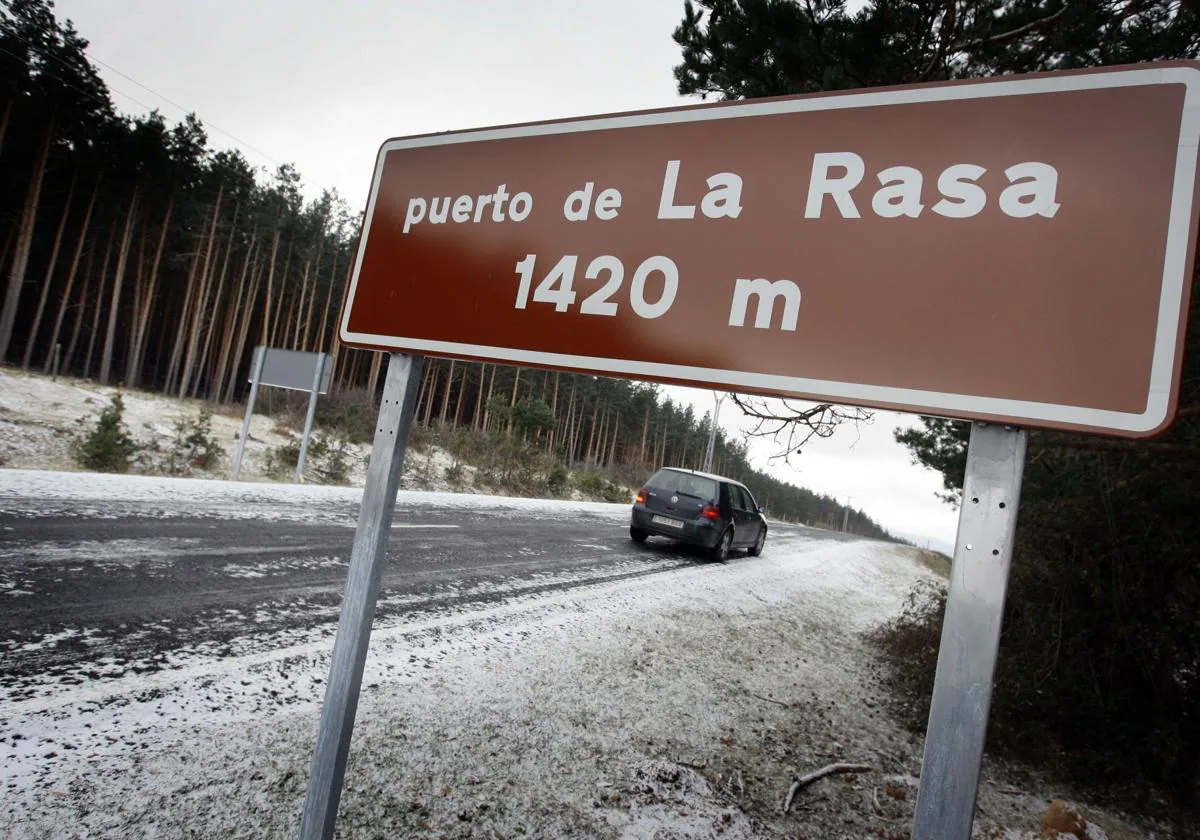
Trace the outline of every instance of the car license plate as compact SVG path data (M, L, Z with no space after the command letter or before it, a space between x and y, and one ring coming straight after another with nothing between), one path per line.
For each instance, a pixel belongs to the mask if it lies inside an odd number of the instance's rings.
M685 523L682 521L658 515L655 515L651 517L653 523L662 525L673 528L680 529L684 527Z

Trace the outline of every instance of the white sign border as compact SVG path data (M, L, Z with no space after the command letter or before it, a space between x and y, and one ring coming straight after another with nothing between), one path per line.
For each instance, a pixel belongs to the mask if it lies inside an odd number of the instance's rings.
M467 356L510 362L696 382L695 388L712 383L795 394L824 394L801 398L866 404L907 412L920 405L935 415L983 414L1134 433L1150 433L1167 420L1175 368L1180 315L1191 274L1187 263L1200 139L1200 66L1150 66L1142 68L994 80L893 90L887 89L802 98L679 108L662 111L473 130L389 140L379 150L340 330L343 343L364 343L400 351ZM386 156L390 151L493 140L784 114L1163 84L1184 84L1185 93L1165 251L1164 272L1147 404L1140 414L1076 406L679 365L349 332L349 320L371 226Z

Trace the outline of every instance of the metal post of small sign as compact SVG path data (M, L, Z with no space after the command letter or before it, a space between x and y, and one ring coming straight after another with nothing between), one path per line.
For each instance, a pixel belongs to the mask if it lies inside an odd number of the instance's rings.
M314 374L304 429L295 474L295 481L301 481L312 426L315 412L316 403L328 356L321 352L314 367Z
M352 551L346 589L339 620L300 829L300 840L330 840L333 834L362 678L399 482L421 377L422 357L391 353Z
M1028 434L1023 429L974 422L971 431L957 537L925 743L912 839L917 840L969 840L974 818L981 765L1016 524Z
M243 426L235 456L233 476L236 480L239 475L246 442L249 432L256 397L262 374L262 370L266 355L266 346L255 347L253 362L252 384L246 408Z

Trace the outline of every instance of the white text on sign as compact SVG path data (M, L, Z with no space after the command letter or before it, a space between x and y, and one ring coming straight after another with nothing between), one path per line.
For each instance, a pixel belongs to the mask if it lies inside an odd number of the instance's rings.
M876 172L877 188L871 185L865 160L855 152L819 152L812 157L803 218L814 219L830 216L852 219L861 218L860 202L881 218L920 217L926 209L926 174L913 166L891 165ZM534 210L534 198L527 190L509 194L506 183L489 193L409 198L401 233L407 234L418 225L524 222ZM708 219L738 219L742 213L743 178L732 172L717 172L704 179L706 190L697 207L677 198L682 168L680 159L666 162L657 212L659 220L692 220L699 214ZM1012 218L1054 217L1059 209L1057 168L1041 161L1018 162L1003 169L1007 184L996 200L1001 213ZM989 195L979 181L989 170L971 163L952 163L936 174L936 199L928 211L947 218L965 219L979 215L988 205ZM620 216L623 197L618 187L598 188L595 182L589 181L566 196L562 205L563 218L571 222L610 221Z
M799 286L787 279L774 280L738 278L735 283L728 321L729 326L743 327L752 302L754 306L754 328L770 329L777 299L783 301L780 329L796 331L801 297ZM534 288L538 255L529 254L514 265L519 281L514 308L524 310L532 303L552 304L557 312L567 312L577 301L575 286L579 256L567 255L559 258ZM638 317L650 320L658 318L670 310L677 297L680 277L678 267L670 258L659 255L644 259L633 272L627 299L628 305ZM625 267L621 260L610 254L591 259L583 273L585 280L605 281L581 302L579 314L616 317L620 311L621 301L615 299L624 285ZM655 299L648 299L647 283L662 286Z

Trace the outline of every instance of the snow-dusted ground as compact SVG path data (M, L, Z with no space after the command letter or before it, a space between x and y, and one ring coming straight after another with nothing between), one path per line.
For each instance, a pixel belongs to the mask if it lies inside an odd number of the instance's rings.
M763 556L516 598L429 616L376 622L339 816L339 837L906 837L920 768L920 739L899 728L884 712L875 658L860 633L895 613L913 581L933 575L910 549L873 542L820 542L809 537L775 537ZM325 632L314 632L276 648L221 657L200 647L180 653L160 672L67 684L51 680L22 699L0 699L0 836L11 838L109 837L295 837L333 639ZM243 516L281 516L300 497L311 510L353 521L358 490L0 470L0 509L16 498L42 512L150 501L166 510L240 511ZM1054 790L1014 782L1004 770L987 766L981 790L977 837L1029 837ZM399 506L508 506L557 516L611 516L619 528L627 506L401 492ZM830 777L804 792L789 816L777 812L792 776L835 761L866 762L878 770L863 775ZM1115 839L1140 836L1113 815L1089 813Z
M178 399L155 392L100 385L94 381L64 376L55 380L46 375L0 366L0 467L73 471L80 469L71 456L71 440L81 430L80 421L89 426L109 404L112 396L120 392L125 406L123 420L131 436L141 447L169 451L176 434L176 423L196 422L201 409L214 407L196 399ZM245 446L239 478L269 482L268 455L274 448L299 441L301 433L264 414L275 389L261 389ZM436 445L422 452L409 451L402 486L436 490L450 489L445 470L456 463L454 457ZM212 472L217 477L231 477L234 457L243 426L242 406L216 407L211 416L211 436L225 452ZM347 485L362 487L370 445L346 443ZM463 464L462 484L471 490L474 468ZM278 480L292 482L292 472L286 469ZM306 468L306 480L313 480L314 472Z

